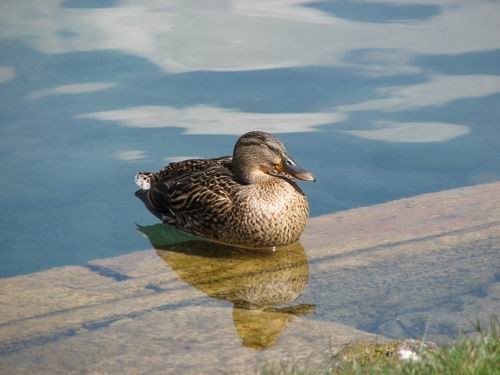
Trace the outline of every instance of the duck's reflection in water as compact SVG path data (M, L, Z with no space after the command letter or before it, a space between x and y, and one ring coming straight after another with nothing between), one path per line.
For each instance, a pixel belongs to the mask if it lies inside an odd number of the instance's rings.
M283 307L275 307L278 305L289 304L302 294L308 282L308 261L302 245L298 243L280 248L276 252L247 250L209 242L184 234L165 224L160 224L146 227L139 227L140 231L148 237L158 254L182 280L213 298L233 303L233 319L236 330L244 346L259 349L267 348L275 344L281 334L296 316L308 314L314 310L314 304L305 304Z

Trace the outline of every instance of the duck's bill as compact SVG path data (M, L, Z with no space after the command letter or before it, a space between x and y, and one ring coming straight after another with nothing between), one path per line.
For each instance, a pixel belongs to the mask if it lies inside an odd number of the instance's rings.
M300 180L307 181L312 181L312 182L316 181L315 176L310 172L306 170L300 166L290 159L283 163L283 170L287 173L291 175L291 176Z

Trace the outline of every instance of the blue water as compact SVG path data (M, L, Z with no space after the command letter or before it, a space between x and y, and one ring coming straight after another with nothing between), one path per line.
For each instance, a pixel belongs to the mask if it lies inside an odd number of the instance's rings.
M211 157L229 154L238 135L252 129L268 130L281 137L296 160L316 174L316 184L302 184L310 199L311 215L319 215L409 196L500 179L500 2L484 0L465 3L417 1L408 6L397 0L369 1L310 2L294 5L278 2L265 5L259 1L234 2L25 0L0 3L0 225L1 231L0 276L10 276L122 254L150 247L148 242L136 232L135 223L150 224L157 222L134 196L133 176L137 170L157 170L169 161L184 157Z

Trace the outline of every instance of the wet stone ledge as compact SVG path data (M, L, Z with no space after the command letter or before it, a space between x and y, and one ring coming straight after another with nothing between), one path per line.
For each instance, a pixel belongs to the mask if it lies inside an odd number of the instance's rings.
M0 280L0 373L66 374L71 373L254 373L262 364L291 360L313 366L321 364L346 344L359 340L383 340L387 338L414 338L426 335L426 339L440 342L471 329L470 320L486 320L500 309L500 182L424 195L311 219L299 245L271 257L226 252L219 249L205 249L203 244L177 245L160 225L141 228L155 248L118 257L93 261L83 266L69 266Z

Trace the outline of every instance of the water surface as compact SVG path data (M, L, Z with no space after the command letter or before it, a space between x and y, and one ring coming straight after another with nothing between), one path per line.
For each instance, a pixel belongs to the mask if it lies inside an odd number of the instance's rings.
M302 185L310 199L311 212L314 216L433 191L497 180L500 175L500 38L500 3L492 1L376 1L300 2L228 1L211 2L185 1L4 1L0 6L0 173L0 219L2 242L0 249L0 276L11 276L69 264L79 264L149 247L149 243L135 232L135 223L150 224L157 222L134 197L133 176L137 170L157 170L170 161L190 157L213 157L230 153L238 135L255 128L279 134L296 160L316 174L318 183Z

